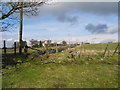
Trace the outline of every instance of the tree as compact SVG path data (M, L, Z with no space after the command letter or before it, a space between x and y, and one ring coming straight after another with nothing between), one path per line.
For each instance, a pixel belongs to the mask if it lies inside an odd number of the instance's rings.
M37 46L38 45L38 41L33 39L30 40L32 48L33 46Z
M27 42L26 41L22 41L22 45L21 45L23 49L27 44Z
M18 24L19 20L19 16L18 18L20 12L19 11L22 7L23 9L23 14L29 16L34 16L38 15L39 9L39 7L46 3L48 1L46 0L41 0L38 2L22 2L22 4L21 6L21 2L0 2L0 8L1 6L0 11L1 12L3 13L1 14L0 18L2 25L2 29L1 27L0 31L11 31L12 27L13 29L15 25Z
M22 31L23 27L23 8L18 9L20 10L20 24L19 37L19 54L22 54L22 33L23 29ZM24 2L20 2L20 6L22 7L23 3Z
M22 51L22 29L23 23L22 25L23 19L23 14L27 15L28 16L32 16L30 15L34 16L38 15L39 7L39 6L43 5L46 1L47 0L43 0L38 2L23 2L22 0L19 2L0 2L0 7L3 9L0 9L0 12L2 12L2 16L1 14L0 19L2 22L1 21L0 23L2 23L2 28L0 28L0 31L9 31L13 28L10 27L13 27L15 23L20 22L20 26L19 37L19 44L20 42L19 48L19 52L21 55ZM20 13L20 17L19 19L18 16L15 15L19 15L18 13Z
M67 45L67 42L66 41L62 41L63 46L64 45Z
M39 42L39 47L43 47L42 41Z

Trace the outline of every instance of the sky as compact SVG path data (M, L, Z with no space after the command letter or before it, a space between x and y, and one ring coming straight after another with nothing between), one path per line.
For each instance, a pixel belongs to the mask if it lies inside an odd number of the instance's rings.
M78 42L86 42L95 43L114 42L118 41L118 3L116 2L59 2L55 3L47 4L39 8L39 12L40 11L38 16L34 16L28 17L24 15L23 24L23 40L25 40L29 43L28 41L32 39L41 40L46 40L50 39L56 42L59 42L65 40L65 41L73 43ZM6 40L7 42L7 46L12 46L13 42L18 40L19 27L17 28L14 29L16 30L9 32L4 32L0 33L0 36L2 33L2 38L0 41ZM2 45L2 44L0 45L1 47Z

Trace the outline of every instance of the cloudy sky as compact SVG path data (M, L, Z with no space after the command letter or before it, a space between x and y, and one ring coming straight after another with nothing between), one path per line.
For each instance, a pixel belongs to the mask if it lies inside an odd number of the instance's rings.
M24 16L23 36L23 39L28 41L29 40L34 39L41 40L46 39L50 39L55 41L59 41L64 40L71 42L85 42L96 43L112 41L118 41L118 3L116 2L60 2L58 3L54 3L49 5L45 5L41 7L40 8L40 12L38 16L34 17L30 17ZM1 40L7 40L7 44L10 45L15 41L19 40L18 39L18 33L19 29L20 28L16 29L12 32L6 32L2 33L2 37L3 36Z

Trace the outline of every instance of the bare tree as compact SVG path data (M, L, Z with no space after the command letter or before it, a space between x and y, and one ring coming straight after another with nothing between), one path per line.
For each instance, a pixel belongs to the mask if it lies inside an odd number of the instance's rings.
M0 11L1 13L2 11L2 15L0 16L0 20L2 20L2 27L0 31L7 31L11 30L11 27L12 29L14 25L15 27L15 23L19 22L17 21L21 22L18 24L20 24L19 37L19 53L22 54L22 32L23 22L22 24L23 20L23 14L27 15L28 16L32 16L30 15L34 16L38 15L39 10L38 8L44 4L45 4L46 0L44 0L37 2L23 2L23 0L19 1L21 2L1 2L0 5L2 8ZM18 19L18 15L20 16Z
M14 29L16 27L17 27L18 22L20 21L19 16L20 11L19 11L22 7L23 11L23 14L29 16L34 16L38 15L39 9L39 7L46 3L48 1L46 0L42 0L38 2L23 2L21 6L20 2L0 2L0 11L2 14L0 16L0 22L2 25L1 30L0 28L1 33L3 31L10 31Z

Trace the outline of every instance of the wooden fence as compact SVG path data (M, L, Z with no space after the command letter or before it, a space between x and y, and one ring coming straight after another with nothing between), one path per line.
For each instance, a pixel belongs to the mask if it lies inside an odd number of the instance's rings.
M35 48L29 47L27 45L25 46L24 47L24 53L28 53L28 49L34 50L40 53L41 51L41 55L43 53L48 53L48 54L60 52L70 47L67 46L57 47L53 49L54 48L48 48L50 49L46 48L45 48L41 50ZM12 55L13 54L17 54L18 53L18 49L16 43L15 41L13 45L14 45L13 47L10 51L14 50L13 51ZM6 45L6 41L4 39L4 43L2 44L4 44L3 51L2 51L4 55L8 54L10 52L6 52L8 51L6 50L11 48L7 48ZM72 45L71 48L75 46L76 45Z
M24 48L24 53L28 53L28 48L34 50L35 50L40 53L40 51L42 55L42 53L46 53L50 54L51 53L55 53L60 52L70 47L66 46L57 48L59 47L54 48L56 49L49 48L48 50L48 48L41 50L37 50L39 49L28 47L27 44ZM3 45L4 43L3 48L3 53L5 56L8 52L7 51L8 48L6 46L6 42L4 39ZM109 48L108 50L109 45L108 43L103 53L103 56L104 58L108 51L108 57L109 55ZM13 53L16 54L17 54L17 49L18 49L15 41L14 44L14 45L12 49L13 49ZM112 55L110 56L113 56L117 51L119 47L119 44L118 44L115 49ZM84 52L85 54L85 48L83 48ZM71 46L73 47L76 45Z
M6 55L7 54L8 54L7 50L10 49L12 50L13 48L13 53L16 54L17 54L17 45L15 41L13 45L15 45L11 48L7 48L6 43L6 41L4 39L3 45L3 49L2 54Z

